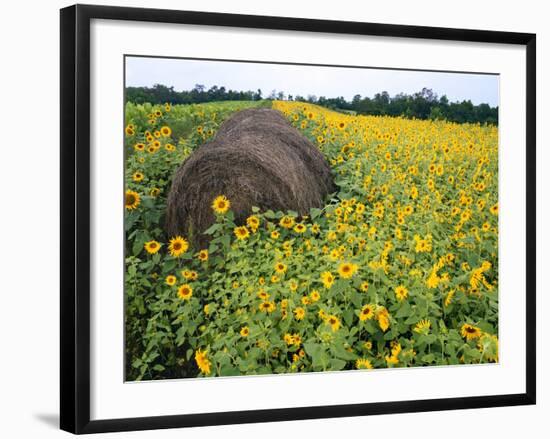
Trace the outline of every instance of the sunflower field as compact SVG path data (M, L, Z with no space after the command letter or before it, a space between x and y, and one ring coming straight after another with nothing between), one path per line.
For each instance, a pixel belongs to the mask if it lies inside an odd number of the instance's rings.
M402 367L472 364L498 362L498 130L495 126L343 114L301 102L283 101L254 101L170 106L126 104L125 282L126 380L142 380ZM167 236L163 229L166 200L173 173L193 150L213 137L222 121L237 110L254 106L273 106L320 149L331 166L338 190L322 209L312 209L307 217L291 212L253 210L245 224L235 224L230 200L222 193L210 202L218 220L205 232L212 237L208 248L193 249L185 236Z

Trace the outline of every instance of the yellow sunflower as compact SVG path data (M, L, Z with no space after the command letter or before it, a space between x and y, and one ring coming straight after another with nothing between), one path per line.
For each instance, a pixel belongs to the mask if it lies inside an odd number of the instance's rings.
M480 337L481 335L481 329L472 325L468 324L463 324L461 328L461 335L469 341Z
M313 290L312 292L311 290L310 297L312 302L318 302L316 301L320 300L320 294L318 290Z
M351 278L356 272L358 268L359 267L355 264L348 262L344 262L339 265L338 270L340 277L347 279Z
M176 285L175 284L177 280L176 276L172 275L168 275L165 280L165 283L170 286Z
M275 271L280 274L284 273L287 271L287 267L285 264L281 262L277 262L275 265Z
M302 223L299 223L295 225L293 229L295 232L300 234L305 233L306 229L307 230L306 226Z
M163 137L167 137L171 135L172 131L170 127L166 126L162 126L164 127L161 127L160 132Z
M280 219L279 223L281 227L288 229L292 228L294 224L294 220L292 217L288 216L284 216Z
M333 332L335 332L340 328L341 324L340 320L335 316L333 315L329 315L327 316L326 317L326 323L330 325Z
M429 330L431 326L431 322L426 319L422 319L424 320L421 320L415 325L414 330L415 332L423 334L426 334Z
M155 187L150 190L150 195L151 197L155 197L159 196L161 191L160 190L160 189Z
M198 255L198 259L203 262L207 261L209 257L209 254L207 249L204 249L200 251Z
M125 205L126 209L131 210L135 209L139 206L140 202L140 195L136 192L131 190L127 190L125 194Z
M361 321L369 320L374 317L375 313L375 309L374 305L368 304L367 304L362 307L362 308L359 315L360 322Z
M373 367L371 363L368 359L361 358L356 360L355 365L357 369L373 369Z
M306 313L305 309L301 307L297 307L293 312L294 312L296 320L300 320L299 321L304 319Z
M185 300L189 300L192 297L193 289L189 284L182 284L178 289L178 295L181 299Z
M160 250L161 244L158 242L154 240L153 240L145 243L144 246L145 250L150 254L155 254Z
M211 373L211 363L207 355L207 351L203 351L199 349L199 350L196 351L195 356L195 360L198 367L203 374L208 375Z
M171 256L175 257L179 257L185 253L189 247L189 242L182 237L178 235L170 239L168 248Z
M259 309L262 312L272 313L271 312L275 311L276 307L275 303L273 302L265 301L261 303L260 302Z
M218 214L225 214L229 209L231 205L230 201L227 197L223 195L218 195L213 201L211 206L214 211Z
M260 221L258 217L254 215L250 216L249 216L246 221L247 226L253 231L251 232L256 232L260 224Z
M385 307L381 307L377 312L377 318L379 325L383 332L384 332L389 328L390 324L390 320L389 313Z
M401 301L405 299L408 295L408 289L405 287L401 285L396 288L395 289L395 295L397 299Z
M234 233L237 239L240 240L244 240L248 238L249 236L249 232L246 226L239 226L234 229Z
M326 272L321 273L321 280L326 289L330 289L333 284L335 280L334 276L330 272L326 271Z

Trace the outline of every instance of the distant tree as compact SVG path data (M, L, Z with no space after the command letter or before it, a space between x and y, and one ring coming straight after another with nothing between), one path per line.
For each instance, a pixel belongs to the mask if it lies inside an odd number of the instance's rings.
M440 120L444 119L444 116L442 111L440 107L438 106L434 106L436 107L432 107L430 112L429 119L434 120Z
M439 97L430 88L424 88L418 92L411 95L400 93L392 97L385 91L375 94L372 98L355 94L349 102L342 96L332 97L309 95L305 98L300 95L287 95L289 101L308 102L339 111L353 111L359 114L374 115L400 116L410 118L438 120L443 119L459 123L467 122L498 125L498 107L492 107L485 103L474 105L469 99L461 102L450 102L446 95ZM126 87L126 101L141 104L145 103L160 104L168 102L174 104L185 104L234 100L259 100L264 99L261 88L254 91L239 91L228 89L223 86L214 85L207 90L203 84L196 84L191 90L175 91L173 87L168 87L161 84L156 84L151 87ZM273 89L266 99L275 100L285 100L285 92Z

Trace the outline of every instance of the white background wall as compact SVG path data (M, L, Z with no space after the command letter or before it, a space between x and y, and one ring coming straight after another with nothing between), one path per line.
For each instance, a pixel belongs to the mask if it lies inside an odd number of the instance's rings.
M3 3L0 30L1 63L0 74L0 228L0 436L8 438L29 437L44 438L66 436L58 430L58 371L59 203L58 100L59 90L58 9L71 3L59 0L44 2L27 0ZM308 421L105 435L109 437L163 438L199 435L204 438L231 437L295 437L303 435L319 438L404 436L412 438L519 437L539 431L538 437L544 437L548 428L543 415L550 412L549 381L542 372L546 365L549 324L543 321L547 302L544 297L549 283L545 274L550 258L544 250L550 241L545 223L550 219L547 204L550 174L544 172L550 164L550 154L542 147L548 139L548 112L541 103L550 101L550 88L547 83L550 39L545 2L532 0L518 2L461 0L456 2L402 0L379 2L340 0L336 2L283 0L267 2L241 0L157 1L89 1L89 3L285 16L527 32L537 32L538 58L538 266L538 356L538 406Z

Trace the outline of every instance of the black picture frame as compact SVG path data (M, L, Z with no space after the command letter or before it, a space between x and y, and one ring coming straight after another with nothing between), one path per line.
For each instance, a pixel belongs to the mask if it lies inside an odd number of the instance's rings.
M60 428L77 434L152 429L340 417L535 404L536 398L536 230L536 173L536 34L351 22L167 10L79 5L61 9L60 47L61 51L60 75L61 101L60 121L61 141L61 223L60 356ZM472 42L499 43L526 46L526 188L526 358L525 393L487 396L340 405L213 413L188 414L120 419L90 420L90 155L90 23L92 19L121 20L299 31Z

